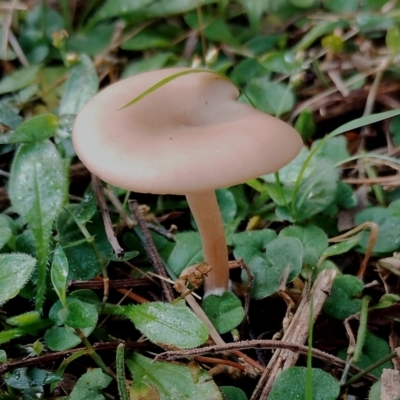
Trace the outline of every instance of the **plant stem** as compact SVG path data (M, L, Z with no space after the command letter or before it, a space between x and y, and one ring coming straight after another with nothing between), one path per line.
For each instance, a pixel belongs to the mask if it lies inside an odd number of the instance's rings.
M359 325L357 335L356 344L353 357L353 362L358 362L362 354L362 350L365 340L366 333L367 329L368 307L369 301L370 303L371 297L369 296L365 296L362 298Z
M105 364L99 355L98 355L93 347L89 341L86 337L82 330L77 328L75 331L77 335L87 349L88 354L93 360L96 364L96 365L102 369L104 373L110 376L115 379L117 379L117 378L113 371L107 366Z
M186 195L188 203L197 225L200 234L203 249L204 259L212 268L205 280L205 296L212 294L219 295L228 290L229 280L228 254L223 223L216 197L215 191L208 191L206 192L199 192Z

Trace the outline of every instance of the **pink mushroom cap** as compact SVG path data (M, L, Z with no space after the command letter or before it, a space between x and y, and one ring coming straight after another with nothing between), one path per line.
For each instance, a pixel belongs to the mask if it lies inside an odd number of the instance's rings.
M239 91L234 84L220 76L207 72L196 72L179 77L162 86L133 105L122 109L130 101L163 79L188 69L174 68L143 73L115 83L100 92L86 104L76 118L73 129L73 144L77 154L90 171L112 185L137 192L161 194L186 194L211 190L243 183L250 179L279 170L298 154L302 146L302 141L299 135L292 127L280 120L257 110L246 104L238 102Z

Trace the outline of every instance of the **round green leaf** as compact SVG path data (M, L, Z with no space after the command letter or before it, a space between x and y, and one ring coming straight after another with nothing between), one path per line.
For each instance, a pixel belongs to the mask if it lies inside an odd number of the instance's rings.
M277 377L268 398L270 400L306 399L305 393L306 389L307 368L303 367L291 367L281 372ZM312 371L312 387L313 399L324 400L337 400L340 390L339 383L329 374L319 369L313 368Z
M12 236L12 230L10 227L9 221L9 217L8 217L4 215L0 215L0 249L4 247L10 239Z
M244 310L241 302L232 292L224 292L221 296L213 295L206 297L203 301L202 306L205 312L214 326L220 334L223 334L230 331L240 324L244 317Z
M221 386L220 389L222 393L223 393L227 400L247 400L247 396L246 395L241 389L231 386Z
M360 297L364 286L361 280L351 275L341 275L336 277L333 283L330 295L325 302L323 310L327 314L335 318L344 319L360 311L361 303Z
M276 292L279 288L283 274L288 273L287 282L291 281L301 272L303 249L301 242L297 239L288 237L289 238L279 238L269 243L266 247L266 253L264 257L255 257L248 265L254 279L252 284L251 293L252 297L256 299L262 299ZM246 284L248 281L247 274L242 270L242 279Z
M208 337L208 330L204 323L187 307L168 303L154 302L132 306L124 307L122 314L129 318L142 333L148 337L151 342L175 346L181 349L198 347L206 341Z
M0 254L0 305L6 301L16 296L21 288L23 287L30 277L36 264L36 259L26 254L16 253L10 254Z

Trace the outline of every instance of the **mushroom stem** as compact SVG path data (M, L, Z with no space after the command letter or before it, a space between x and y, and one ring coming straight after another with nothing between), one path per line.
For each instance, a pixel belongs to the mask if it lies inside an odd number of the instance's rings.
M215 294L219 295L228 290L229 280L228 254L223 223L216 197L215 191L206 191L187 194L186 197L190 208L199 230L203 249L204 259L212 268L205 280L204 288L205 292L205 297L211 294Z

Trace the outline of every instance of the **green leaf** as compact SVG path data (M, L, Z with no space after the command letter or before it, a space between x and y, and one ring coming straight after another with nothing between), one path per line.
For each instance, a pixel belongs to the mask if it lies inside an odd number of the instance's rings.
M36 308L41 309L46 289L47 261L50 244L52 226L66 199L68 178L65 165L53 143L47 140L30 144L24 144L19 147L12 164L9 185L9 195L12 203L16 210L28 223L34 236L37 252L38 264Z
M6 216L2 214L0 216L0 249L4 247L10 239L12 236L12 229L10 228L9 217Z
M320 140L316 140L311 146L311 150L318 146L319 146L317 153L315 154L320 158L327 159L333 163L337 163L342 162L347 160L350 156L348 149L347 150L348 143L347 139L343 136L335 136L337 137L332 137L325 141ZM319 147L320 142L321 144Z
M266 53L263 57L259 59L259 63L268 71L284 74L290 74L294 72L298 67L295 62L293 53L289 52L277 51L271 51L273 52Z
M25 389L29 389L33 387L41 386L55 382L62 381L63 377L45 370L37 368L20 368L11 372L6 379L7 385L20 390Z
M358 244L361 238L362 237L358 235L356 236L350 237L350 238L344 241L335 244L329 247L323 252L322 256L325 258L334 256L346 253L353 248Z
M144 12L148 5L152 3L153 0L138 0L134 2L130 0L108 0L101 6L93 18L90 22L91 25L104 20L117 17L122 17L126 15L134 15L140 11Z
M240 389L236 387L230 386L221 386L220 389L226 398L226 400L246 400L248 399L245 393Z
M160 69L166 66L169 61L173 61L175 55L171 52L160 52L151 57L133 61L127 65L122 74L122 78L126 78L132 76L142 73L155 70Z
M315 162L318 167L311 173L309 177L301 182L299 189L299 197L295 204L295 219L299 222L310 218L326 209L335 202L339 182L338 179L338 172L331 161L325 158L315 157ZM321 178L320 171L326 171Z
M64 252L61 246L58 244L54 252L53 260L51 268L51 278L53 287L59 298L64 308L67 308L66 293L66 288L68 273L68 261Z
M25 88L33 83L37 80L37 76L39 72L39 65L34 65L29 67L28 67L17 70L11 74L3 78L0 82L0 94L10 93Z
M248 96L256 108L262 111L275 116L279 116L293 109L296 98L294 93L289 85L279 82L271 82L268 78L263 77L259 78L253 78L248 84L245 91Z
M0 254L0 305L6 301L16 296L21 288L23 287L31 276L36 263L36 259L26 254L13 253L11 254Z
M363 210L356 215L355 222L358 225L368 221L375 222L378 226L378 237L372 251L376 254L384 254L391 253L398 250L400 247L400 215L396 210L396 204L400 202L399 200L391 203L388 208L380 207L371 207ZM360 248L363 253L365 253L368 246L368 242L369 232L363 232L360 242Z
M202 307L212 323L219 333L222 334L229 332L240 324L244 317L244 310L241 301L232 292L224 292L221 296L213 295L207 296L202 303Z
M67 312L64 319L63 323L67 326L73 328L77 328L81 329L88 328L93 328L96 326L98 318L97 308L95 305L84 302L76 298L69 298L67 305Z
M382 383L380 379L379 381L375 382L371 387L368 396L368 400L381 400L381 395Z
M79 57L79 62L71 68L71 72L68 80L66 83L59 107L59 115L72 114L77 114L82 108L98 91L99 81L96 70L90 58L87 55L83 54Z
M102 389L104 389L111 383L112 379L111 377L103 373L98 367L97 369L93 369L81 376L72 391L69 397L69 400L80 400L84 399L97 400L105 400L105 397L101 393Z
M290 3L297 7L307 9L307 8L311 8L315 4L315 0L290 0Z
M278 237L274 230L266 229L258 231L247 231L234 234L231 239L231 243L234 249L233 253L236 259L243 259L246 264L248 264L256 257L264 257L266 245Z
M323 36L330 34L337 28L345 28L349 23L343 20L342 20L332 22L330 21L324 21L317 24L305 34L302 38L291 50L295 53L306 49L314 43L318 39Z
M175 240L176 244L169 256L167 262L169 268L175 275L177 278L183 270L187 267L198 263L203 261L203 256L201 240L200 236L198 232L183 232L175 235Z
M310 153L306 147L303 147L299 154L288 164L279 170L279 178L280 182L284 185L292 185L297 181L299 174L302 169L305 162L308 158ZM303 174L302 179L309 177L316 167L316 163L313 157L310 161L304 170ZM272 183L276 182L275 174L268 174L261 177L265 182Z
M62 301L57 301L50 310L49 315L50 320L56 325L61 325L65 322L74 325L85 325L87 326L81 329L87 338L92 333L96 326L98 317L97 305L84 300L70 296L67 299L67 305L69 307L69 313L66 313L61 302ZM82 342L76 334L74 329L68 326L56 326L47 330L44 336L44 341L49 348L54 351L61 351L69 349L78 345ZM80 319L85 318L86 315L87 320L83 321Z
M259 257L253 258L251 262L247 265L252 273L254 278L251 290L252 297L256 299L262 299L276 292L279 288L282 277L287 271L287 282L292 281L300 272L302 265L302 260L303 248L301 243L297 238L279 238L272 241L266 246L266 253L263 258ZM246 273L242 270L242 280L246 283L248 282Z
M397 116L393 118L392 119L389 126L390 128L390 132L392 133L393 143L394 145L399 146L400 144L400 116Z
M359 362L353 364L362 370L368 367L372 364L387 356L392 352L387 342L381 338L367 331L365 337L364 345L363 345L361 358L360 358ZM393 363L390 361L386 361L386 362L377 367L370 372L374 376L379 378L382 374L384 368L393 369ZM343 349L338 352L338 357L339 357L345 360L347 355L347 349Z
M306 399L305 393L306 391L306 380L307 368L303 367L291 367L280 372L276 379L269 395L268 400ZM339 382L334 379L330 374L320 369L312 368L312 387L313 399L324 400L335 400L338 398L340 390Z
M279 234L279 237L291 237L299 239L302 244L304 249L303 256L303 263L310 265L315 265L322 254L328 247L328 238L324 231L320 228L314 225L308 225L304 227L302 226L293 226L284 228Z
M171 345L182 349L198 347L206 341L208 337L208 331L205 325L190 309L185 306L175 305L168 303L153 302L144 304L123 307L121 313L132 321L138 330L148 337L150 341L164 345Z
M351 275L342 275L336 277L333 283L330 295L325 302L323 311L330 316L343 320L352 315L360 311L361 303L360 297L364 286L361 280Z
M359 0L324 0L323 5L325 8L332 12L337 13L351 13L356 11L359 4Z
M209 374L198 366L190 367L171 363L161 362L156 362L135 352L131 357L126 359L126 363L133 377L133 383L130 392L131 399L136 400L150 398L165 400L184 400L188 399L193 400L203 400L207 399L222 400L222 396L213 380ZM153 393L153 397L145 397Z
M54 135L57 129L58 125L58 120L54 115L50 114L46 114L34 117L26 121L20 125L18 127L11 135L7 137L7 143L27 143L34 142L42 140L47 139Z
M311 111L307 110L303 110L300 114L296 121L294 128L301 136L304 142L307 142L314 134L316 130L316 126L313 119L313 114Z
M105 261L113 257L113 251L105 233L103 221L99 213L95 214L87 225L88 230L94 237L94 242L103 260L99 259L98 255L91 244L87 241L69 212L63 210L60 214L56 224L58 233L58 239L63 248L69 264L69 274L68 279L91 279L98 275L102 269L102 262L108 263ZM89 198L87 203L75 204L70 204L65 207L81 220L81 222L90 218L93 211L93 201Z

